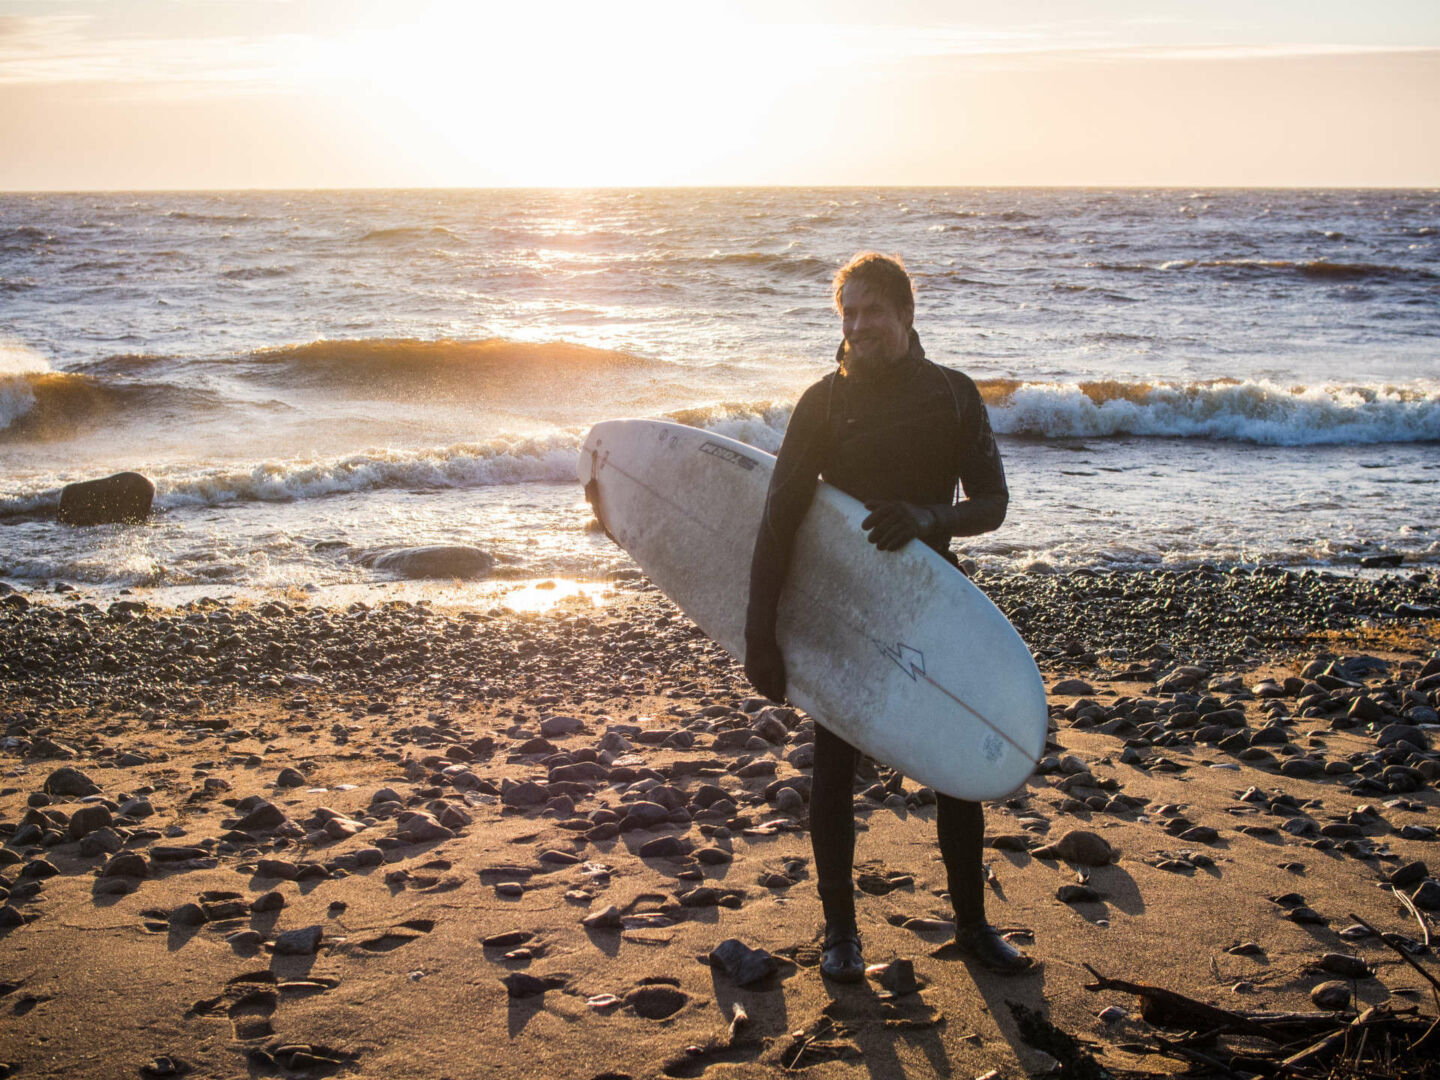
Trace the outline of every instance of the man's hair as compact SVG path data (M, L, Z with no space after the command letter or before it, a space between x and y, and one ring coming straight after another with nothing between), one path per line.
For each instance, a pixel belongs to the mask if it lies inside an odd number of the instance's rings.
M865 251L857 254L836 272L833 281L833 300L837 311L843 311L841 297L846 284L853 281L863 284L885 298L899 311L913 313L915 304L913 283L900 256L883 254L872 251Z

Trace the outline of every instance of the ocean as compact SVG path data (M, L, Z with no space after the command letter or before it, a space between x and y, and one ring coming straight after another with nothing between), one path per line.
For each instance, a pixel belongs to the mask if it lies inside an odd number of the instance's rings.
M1351 567L1376 554L1427 568L1440 559L1440 191L912 189L811 189L388 191L0 195L0 578L15 584L231 595L282 591L383 596L390 586L372 556L395 547L465 543L494 554L498 582L598 582L632 564L595 529L574 476L577 447L591 422L621 416L679 419L775 451L798 392L831 368L839 334L828 285L836 267L861 248L901 253L918 283L916 326L931 358L971 374L987 400L1011 486L1010 514L1000 531L956 545L985 570L1037 573L1210 564ZM158 514L146 525L71 529L49 512L63 483L134 468L156 481Z

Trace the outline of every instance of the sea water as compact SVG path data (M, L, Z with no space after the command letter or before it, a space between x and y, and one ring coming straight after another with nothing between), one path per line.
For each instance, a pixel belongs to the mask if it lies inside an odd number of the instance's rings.
M832 368L839 335L829 284L836 268L862 248L902 254L917 283L916 327L929 355L977 380L999 437L1012 497L1004 527L956 546L987 569L1029 571L1226 564L1353 565L1366 555L1392 554L1419 568L1440 563L1440 191L908 189L807 189L404 191L0 195L0 576L12 582L211 591L381 589L387 576L367 566L376 551L419 544L471 544L494 554L499 579L600 579L630 562L596 530L574 477L577 449L590 423L620 416L678 419L775 451L799 391ZM158 514L146 525L73 529L54 524L52 506L63 483L133 468L156 481Z

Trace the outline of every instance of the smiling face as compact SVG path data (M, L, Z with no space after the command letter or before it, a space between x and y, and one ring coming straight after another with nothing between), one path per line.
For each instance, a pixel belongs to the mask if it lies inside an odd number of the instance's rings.
M889 298L862 281L852 280L843 285L840 300L844 346L842 365L845 372L861 378L874 377L908 355L910 332L913 320L913 308L898 308Z

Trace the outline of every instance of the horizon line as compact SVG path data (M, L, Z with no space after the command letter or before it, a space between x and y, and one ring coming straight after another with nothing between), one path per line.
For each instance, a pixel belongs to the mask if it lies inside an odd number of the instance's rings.
M1242 184L1168 183L1164 184L1102 183L1047 184L1041 183L996 184L974 183L939 184L935 183L788 183L642 184L554 185L532 184L494 185L388 185L212 187L22 188L0 190L0 196L57 195L322 193L327 192L394 192L563 191L567 192L765 190L795 190L818 189L857 190L889 189L896 190L972 190L1093 191L1097 190L1166 191L1197 189L1220 191L1440 191L1440 180L1432 184Z

